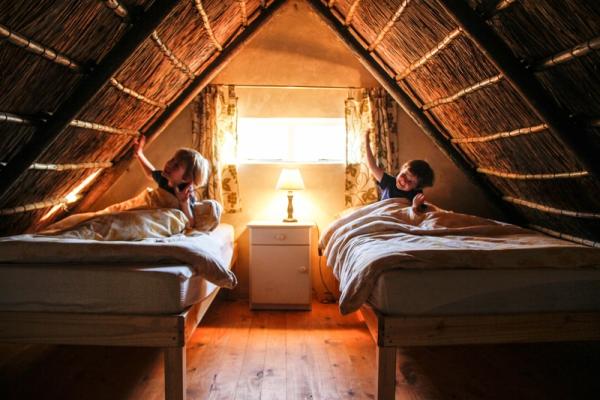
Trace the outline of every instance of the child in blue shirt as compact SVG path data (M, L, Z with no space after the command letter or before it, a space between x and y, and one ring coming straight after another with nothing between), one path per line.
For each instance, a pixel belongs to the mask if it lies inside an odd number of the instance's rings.
M413 206L417 210L423 210L425 199L422 189L433 185L434 177L434 172L428 163L423 160L411 160L403 164L399 173L395 178L377 165L370 145L370 135L368 131L365 135L365 140L367 163L371 173L376 179L381 190L381 200L392 198L405 198L411 201Z
M159 187L174 195L177 199L179 203L179 209L188 217L190 226L194 227L195 221L193 207L196 200L194 194L194 185L199 186L205 185L208 178L209 168L209 163L200 153L195 150L187 148L182 148L176 151L174 155L165 165L162 171L156 169L143 153L143 148L145 144L145 137L141 136L135 143L134 149L134 153L140 164L145 175L155 181Z

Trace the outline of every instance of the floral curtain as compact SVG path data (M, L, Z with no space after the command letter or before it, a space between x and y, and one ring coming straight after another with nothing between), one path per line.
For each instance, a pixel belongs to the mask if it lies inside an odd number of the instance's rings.
M209 85L194 99L193 106L192 124L193 146L207 158L211 165L208 183L205 189L204 197L216 200L222 204L225 212L234 213L241 211L241 206L236 159L237 149L237 101L234 86L221 86Z
M345 102L346 134L346 162L345 185L345 206L349 207L367 204L378 200L378 192L376 183L369 170L366 160L364 137L366 131L371 130L371 147L378 165L391 174L395 174L399 169L396 121L397 110L396 104L382 88L368 89L353 89L349 91L349 95Z

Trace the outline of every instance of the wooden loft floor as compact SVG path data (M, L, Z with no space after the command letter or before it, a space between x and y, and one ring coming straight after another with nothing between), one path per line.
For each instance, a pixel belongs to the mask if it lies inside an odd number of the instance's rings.
M192 337L187 354L188 399L289 399L372 399L374 391L375 347L364 324L355 315L341 317L336 306L313 303L313 312L248 311L247 302L217 299ZM600 391L600 343L564 343L560 344L461 346L405 349L399 357L396 399L408 400L443 399L595 399ZM0 399L112 399L132 399L157 400L163 398L162 354L157 350L145 348L58 346L27 346L2 344L0 348Z

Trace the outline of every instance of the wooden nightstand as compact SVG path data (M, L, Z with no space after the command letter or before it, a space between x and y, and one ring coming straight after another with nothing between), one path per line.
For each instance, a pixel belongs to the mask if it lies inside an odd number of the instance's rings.
M311 231L314 224L310 222L285 223L281 222L265 222L255 221L248 225L250 236L250 264L249 268L250 290L250 309L297 309L310 310L312 293L311 288Z

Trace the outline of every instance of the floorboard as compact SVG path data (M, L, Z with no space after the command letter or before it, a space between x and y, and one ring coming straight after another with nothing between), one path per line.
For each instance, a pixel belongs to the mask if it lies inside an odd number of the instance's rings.
M374 399L375 346L365 326L356 314L342 317L335 304L313 303L313 311L249 311L247 301L218 298L190 340L187 351L188 399L338 400ZM449 346L433 348L407 348L400 351L398 358L396 400L503 399L597 399L600 392L600 342L514 345ZM162 353L156 349L80 346L56 346L0 344L0 400L43 399L107 399L158 400L164 398Z

